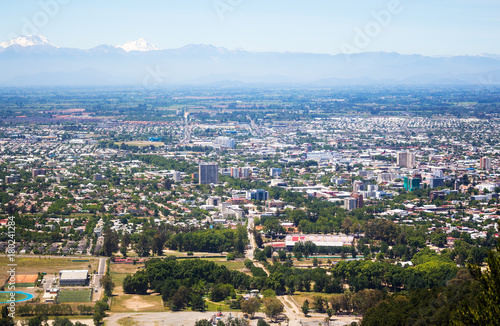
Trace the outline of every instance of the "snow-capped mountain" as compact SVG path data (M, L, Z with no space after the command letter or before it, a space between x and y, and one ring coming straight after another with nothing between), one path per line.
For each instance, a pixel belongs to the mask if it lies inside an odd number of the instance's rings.
M23 36L8 42L0 43L0 86L75 85L168 85L182 84L247 83L313 85L317 87L328 87L342 85L378 85L382 84L421 85L474 85L482 89L489 89L494 85L500 85L500 56L492 54L477 56L450 56L434 57L381 52L363 53L347 55L341 54L323 54L288 52L251 52L243 50L234 50L203 44L191 44L180 48L159 50L143 39L117 46L102 45L89 49L80 49L64 47L59 48L41 36Z
M48 39L43 36L39 35L23 35L9 41L4 42L0 43L0 47L5 48L9 47L10 46L17 45L22 47L37 46L51 46L56 48L60 48L58 46L47 40Z
M127 52L136 51L138 51L143 52L161 50L160 49L146 40L142 38L139 39L134 41L132 41L128 42L121 45L116 46L117 48L121 48Z

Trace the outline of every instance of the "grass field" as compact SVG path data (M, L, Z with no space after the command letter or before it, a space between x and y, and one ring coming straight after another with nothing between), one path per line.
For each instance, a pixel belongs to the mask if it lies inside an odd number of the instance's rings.
M225 266L230 270L240 270L245 268L244 264L244 260L234 261L228 261L224 258L221 259L217 258L209 258L207 259L202 259L204 260L208 260L213 261L217 264Z
M230 309L229 305L225 304L222 302L217 303L206 300L207 307L207 311L213 311L211 312L222 311L238 311L240 310Z
M80 303L89 302L91 301L91 291L93 291L89 289L87 290L62 290L59 294L56 300L60 303L76 302Z
M59 273L60 270L76 269L77 270L88 269L90 273L91 273L98 268L98 259L93 259L89 262L73 262L72 259L78 259L77 257L69 258L50 258L42 256L39 258L17 256L15 263L17 264L16 271L17 274L36 274L39 272L43 272L50 274ZM7 257L0 257L0 276L3 276L7 274L8 268L7 264L9 263ZM87 267L91 264L91 268Z
M339 296L341 294L334 294L336 293L329 294L313 292L295 292L295 293L292 297L298 305L300 308L307 298L307 300L308 300L311 305L314 300L313 297L316 296L320 296L327 300L328 300L333 297Z
M0 302L7 302L10 298L10 293L0 293ZM15 296L16 300L21 300L26 298L27 296L27 295L19 293L16 293Z

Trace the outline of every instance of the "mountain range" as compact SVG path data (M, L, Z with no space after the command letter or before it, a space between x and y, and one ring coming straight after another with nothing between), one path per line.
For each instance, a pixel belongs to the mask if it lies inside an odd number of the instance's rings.
M162 50L143 39L115 46L101 45L91 49L82 49L59 47L40 35L19 37L11 41L0 43L0 86L107 86L122 85L152 87L160 87L174 85L243 85L247 84L327 87L345 85L475 85L485 87L500 84L500 55L492 54L473 56L460 56L436 57L400 54L393 52L372 52L346 55L342 54L333 55L291 52L252 52L239 49L235 50L201 44L191 44L180 48Z

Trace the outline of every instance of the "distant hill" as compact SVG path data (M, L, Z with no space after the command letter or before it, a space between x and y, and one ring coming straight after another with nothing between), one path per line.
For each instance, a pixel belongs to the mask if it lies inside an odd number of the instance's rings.
M500 55L433 57L381 52L346 55L342 54L335 55L288 52L253 52L203 45L192 44L176 49L161 50L142 39L117 46L102 45L88 50L58 47L42 36L27 36L8 42L0 43L0 86L84 86L123 85L157 87L179 84L211 84L216 83L233 84L279 84L319 86L401 84L410 85L441 85L445 84L468 85L489 85L500 84Z

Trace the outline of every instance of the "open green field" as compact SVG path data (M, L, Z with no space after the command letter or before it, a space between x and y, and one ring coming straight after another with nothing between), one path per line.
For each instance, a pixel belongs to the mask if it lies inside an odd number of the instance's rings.
M320 296L325 299L328 300L333 297L339 296L340 294L333 293L329 294L314 292L295 292L293 296L291 296L293 299L298 305L300 308L307 298L310 304L314 301L313 297L316 296Z
M76 302L80 303L89 302L91 301L91 289L88 289L84 290L61 290L57 298L57 302L60 303Z
M203 259L202 257L202 260L206 260L213 261L217 264L225 266L230 270L240 270L245 268L244 264L244 260L232 261L228 261L224 258L220 259L221 258L211 258Z
M29 287L33 287L36 285L33 283L16 283L16 288Z
M90 273L98 269L98 259L90 259L90 262L72 262L78 257L52 258L41 256L41 258L19 256L16 257L15 263L17 264L16 270L16 274L36 274L39 272L43 272L50 274L59 273L60 270L72 270L74 269L79 270L88 269ZM9 263L7 257L0 257L0 278L7 274L8 268L7 264Z
M0 293L0 302L7 302L10 298L10 293ZM16 293L15 296L16 300L22 300L28 297L27 296L27 295L19 293Z
M207 307L207 311L214 311L212 312L221 311L238 311L240 310L230 309L229 305L225 304L223 303L225 302L217 302L219 303L208 301L208 300L206 301Z

